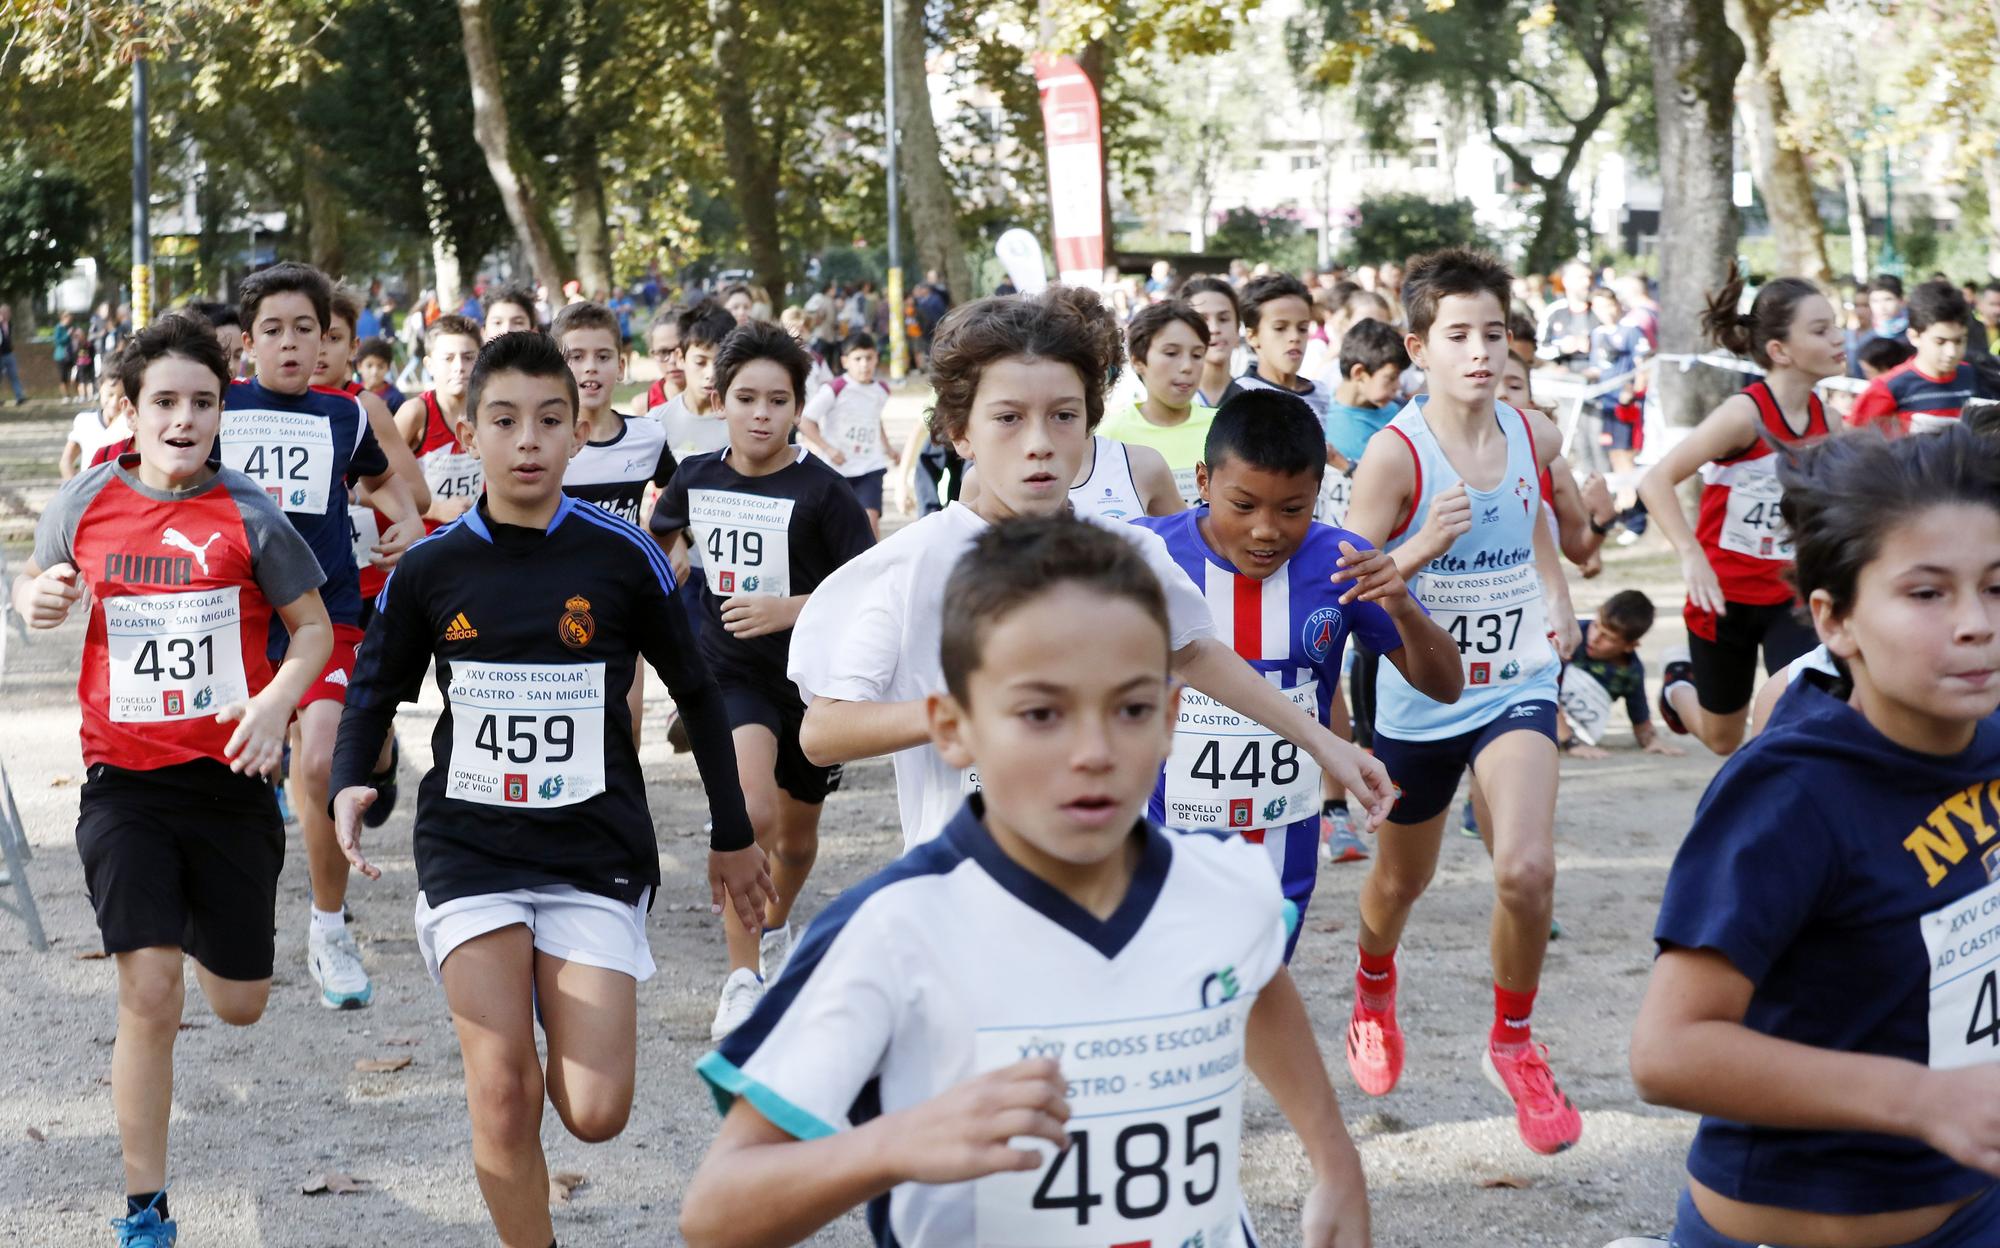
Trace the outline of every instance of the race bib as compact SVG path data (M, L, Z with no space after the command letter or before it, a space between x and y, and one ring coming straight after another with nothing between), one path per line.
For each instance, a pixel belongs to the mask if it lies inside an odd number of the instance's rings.
M380 537L377 515L372 507L350 503L347 510L350 539L357 568L366 568L371 566L372 549Z
M1920 922L1929 960L1929 1066L1934 1069L1954 1069L2000 1060L2000 881L1922 917Z
M1172 473L1176 489L1185 505L1189 508L1199 507L1201 503L1200 495L1196 479L1196 470L1192 466L1184 469L1173 469Z
M1731 481L1719 543L1722 548L1743 555L1774 561L1791 561L1794 557L1793 541L1781 515L1782 486L1773 471L1750 471L1736 473Z
M718 490L697 489L689 491L689 521L710 591L721 598L739 595L784 596L791 594L788 536L795 500Z
M102 598L109 663L108 708L111 721L129 723L174 721L212 716L223 707L249 698L240 633L239 587L234 585L196 592Z
M975 1242L978 1248L1092 1248L1136 1244L1229 1248L1240 1243L1238 1172L1245 1063L1243 1031L1251 999L1238 996L1227 971L1210 988L1222 1002L1214 1007L1134 1021L980 1030L976 1037L976 1064L982 1073L1033 1057L1056 1057L1068 1086L1070 1144L1059 1151L1045 1141L1016 1139L1014 1146L1034 1149L1046 1159L1038 1170L1002 1172L975 1182Z
M314 414L257 410L224 411L221 426L221 451L224 464L254 479L285 512L327 515L333 480L334 450L330 421Z
M1321 773L1316 761L1292 743L1192 688L1183 689L1172 750L1166 765L1164 823L1171 828L1237 832L1282 826L1314 815L1319 808ZM1318 721L1317 681L1282 691L1310 717Z
M447 790L448 797L487 805L550 808L580 803L605 789L604 716L606 686L605 663L539 664L454 662L447 696L452 710L452 745Z
M469 453L459 453L449 449L437 449L422 456L421 465L426 484L435 498L457 498L476 497L483 489L483 466L477 457Z
M1607 732L1613 704L1609 691L1592 675L1581 666L1571 665L1564 674L1559 694L1559 703L1575 736L1588 745L1596 746Z
M1539 670L1555 657L1549 641L1542 587L1533 564L1526 561L1508 568L1442 577L1428 572L1421 577L1420 601L1457 644L1464 667L1466 688L1507 684Z
M1326 472L1318 499L1314 518L1320 522L1336 526L1343 525L1352 498L1353 480L1350 475L1329 468Z

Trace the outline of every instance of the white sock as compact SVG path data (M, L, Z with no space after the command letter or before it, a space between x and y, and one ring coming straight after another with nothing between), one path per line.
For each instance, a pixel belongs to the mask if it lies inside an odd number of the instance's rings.
M336 910L332 912L322 912L315 905L311 909L311 925L317 931L327 934L337 933L346 927L346 919L344 910Z

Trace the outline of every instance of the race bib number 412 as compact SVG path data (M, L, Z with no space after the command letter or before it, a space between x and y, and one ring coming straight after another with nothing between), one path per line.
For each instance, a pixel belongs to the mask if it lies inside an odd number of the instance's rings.
M447 783L448 797L486 805L549 808L579 803L603 791L605 786L604 723L606 664L538 664L457 662L452 665L448 694L452 715L452 745Z
M284 512L327 515L331 493L334 453L331 426L326 418L306 413L253 410L236 410L223 413L220 437L224 464L254 479Z
M1067 1083L1069 1145L1059 1151L1044 1141L1013 1140L1015 1147L1032 1147L1046 1159L1037 1170L998 1173L975 1183L976 1244L981 1248L1091 1248L1135 1244L1229 1248L1239 1242L1238 1164L1245 1065L1243 1031L1250 1000L1244 996L1210 1008L1142 1020L980 1030L976 1039L978 1068L984 1072L1034 1057L1055 1057Z

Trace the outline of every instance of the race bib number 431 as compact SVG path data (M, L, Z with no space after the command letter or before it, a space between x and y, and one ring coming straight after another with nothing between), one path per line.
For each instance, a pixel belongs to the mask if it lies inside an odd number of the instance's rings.
M109 667L108 712L114 722L161 722L212 716L223 707L249 697L242 656L238 585L174 594L107 597L103 599Z
M795 500L728 491L699 489L689 491L689 519L694 538L702 553L701 563L711 592L721 599L739 595L788 596L790 592L788 536Z
M331 427L327 419L307 413L254 410L225 411L221 427L221 451L224 464L254 479L284 511L320 515L328 514L334 455Z
M977 1035L977 1065L982 1072L1034 1057L1056 1057L1068 1086L1070 1144L1059 1151L1043 1141L1014 1140L1016 1147L1033 1147L1046 1158L1039 1170L995 1174L975 1184L976 1244L981 1248L1095 1248L1133 1244L1227 1248L1238 1243L1238 1166L1244 1074L1243 1029L1250 999L1238 998L1212 1008L1144 1020L981 1030Z
M457 662L452 665L448 695L452 713L452 744L447 789L448 797L487 805L550 808L583 802L605 788L604 719L606 681L604 664L534 664Z

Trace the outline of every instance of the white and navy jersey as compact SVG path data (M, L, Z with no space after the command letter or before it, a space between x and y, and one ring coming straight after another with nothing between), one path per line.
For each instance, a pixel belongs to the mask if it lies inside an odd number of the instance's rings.
M651 530L664 541L680 530L688 530L690 544L702 548L700 607L712 626L698 630L704 657L723 680L740 672L791 692L785 671L793 629L746 639L729 634L722 625L722 603L736 596L793 596L812 593L833 571L875 544L871 526L853 491L832 467L798 447L792 463L771 474L753 477L735 471L728 448L684 461L662 492L650 521Z
M358 654L334 753L332 776L341 788L366 784L398 703L415 699L432 658L445 705L432 736L433 765L420 782L413 840L419 886L431 907L464 896L562 884L632 903L660 883L658 851L625 698L641 656L658 671L688 725L714 825L712 848L739 849L752 843L720 691L696 650L685 611L668 599L674 584L664 551L638 527L565 496L545 531L494 523L486 502L408 549L386 585Z
M1334 582L1343 540L1364 551L1371 545L1358 535L1315 522L1286 564L1262 580L1242 575L1209 545L1200 528L1210 508L1203 508L1135 522L1159 534L1176 563L1203 591L1220 639L1320 723L1326 724L1349 636L1358 636L1370 650L1387 655L1404 644L1393 620L1378 604L1338 602L1350 584ZM1266 847L1289 898L1303 909L1316 883L1321 772L1312 758L1280 736L1194 690L1183 689L1173 749L1153 795L1148 815L1168 827L1239 834Z
M626 417L619 435L605 441L589 441L570 461L563 474L564 493L600 508L637 525L648 484L664 486L673 474L676 458L667 444L666 432L660 422L644 417Z
M1324 429L1333 395L1331 388L1303 376L1294 378L1295 383L1304 383L1305 389L1283 387L1262 376L1254 362L1236 380L1235 384L1245 389L1259 389L1272 390L1290 394L1307 403Z
M1394 667L1385 665L1380 670L1376 730L1396 740L1423 741L1454 737L1490 722L1511 706L1528 701L1556 701L1561 662L1550 639L1548 618L1533 546L1536 528L1541 522L1540 469L1530 426L1521 412L1501 402L1494 414L1507 440L1507 462L1500 479L1492 489L1466 489L1472 505L1472 526L1410 582L1410 592L1457 644L1464 667L1464 689L1455 705L1438 703L1414 688ZM1418 493L1410 516L1389 538L1384 548L1394 550L1425 525L1431 499L1462 480L1432 433L1422 411L1427 397L1419 396L1388 424L1414 459Z
M987 833L975 799L935 838L845 894L817 918L752 1016L697 1065L725 1111L740 1096L794 1138L813 1140L922 1103L979 1074L1037 1056L1057 1057L1068 1085L1070 1145L1060 1153L1041 1143L1042 1167L951 1185L901 1184L868 1208L877 1243L911 1248L1014 1245L1200 1244L1217 1248L1253 1243L1237 1196L1247 1017L1257 995L1277 972L1294 911L1279 897L1265 857L1239 841L1135 827L1144 849L1125 899L1102 921L1007 856Z
M1091 514L1107 520L1132 521L1147 515L1146 510L1130 466L1128 449L1124 443L1101 435L1093 435L1090 471L1084 482L1069 488L1069 499L1072 510L1078 514Z

